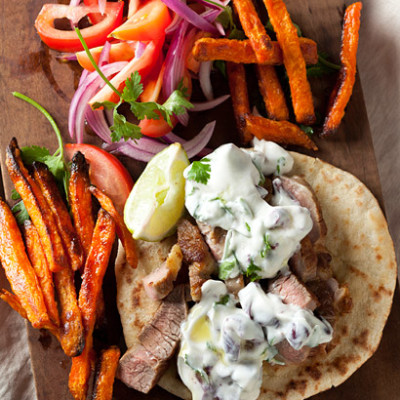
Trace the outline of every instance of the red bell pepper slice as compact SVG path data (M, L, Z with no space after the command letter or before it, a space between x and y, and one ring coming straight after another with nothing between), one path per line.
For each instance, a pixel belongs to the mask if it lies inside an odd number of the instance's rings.
M146 47L141 57L132 59L118 74L113 77L110 81L114 87L121 91L122 91L126 81L136 70L140 75L143 80L150 72L158 59L164 43L164 37L161 39L149 42ZM102 103L106 101L118 102L119 98L111 88L106 84L89 102L91 106L95 103Z
M55 28L54 24L57 19L67 18L76 23L81 19L91 13L99 13L99 9L98 5L90 6L81 6L72 7L67 5L57 4L45 4L42 8L35 22L35 26L43 42L53 49L65 52L74 52L82 50L83 48L75 31L66 31ZM123 2L111 3L110 1L106 6L104 18L98 23L89 27L81 29L82 35L89 48L100 46L104 44L108 36L115 28L121 24L123 12Z

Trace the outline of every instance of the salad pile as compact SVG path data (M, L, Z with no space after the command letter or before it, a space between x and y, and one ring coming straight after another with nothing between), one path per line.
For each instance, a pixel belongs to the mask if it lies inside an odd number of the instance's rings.
M189 55L195 41L201 37L224 35L225 31L221 22L231 18L231 9L227 6L228 0L202 0L189 4L176 0L129 0L128 10L124 10L124 1L112 2L92 0L78 1L72 0L69 5L45 4L36 19L35 26L42 40L51 48L64 53L58 56L65 60L76 60L84 69L77 89L71 102L68 119L70 136L82 144L85 130L85 121L102 140L107 151L121 153L138 160L146 162L172 142L180 142L190 158L202 152L211 137L216 122L208 123L192 140L187 141L174 134L171 130L179 123L187 126L189 118L188 111L202 111L212 108L225 101L229 95L214 98L210 78L212 62L199 62ZM192 78L197 78L207 101L196 104L189 102L192 90ZM71 26L69 31L59 28L57 22L66 18ZM121 103L129 103L130 112L121 113ZM78 34L73 30L79 27Z

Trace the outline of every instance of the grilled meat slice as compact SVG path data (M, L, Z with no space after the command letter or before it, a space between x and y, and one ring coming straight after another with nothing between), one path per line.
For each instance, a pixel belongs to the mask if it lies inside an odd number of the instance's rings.
M301 246L300 250L293 255L289 261L289 265L291 270L296 276L300 278L302 282L306 282L315 279L317 275L317 271L318 257L314 250L313 244L307 235L301 242Z
M196 221L199 228L216 261L220 261L222 259L224 250L225 242L227 231L221 228L217 227L214 228L207 224L200 221Z
M180 249L179 245L175 244L172 248L165 262L158 268L148 275L142 280L144 289L149 297L155 300L160 300L166 297L173 289L173 283L176 279L182 264L183 255Z
M154 386L167 367L168 361L173 355L179 343L180 337L180 326L187 316L187 306L185 300L185 294L184 285L178 285L161 303L155 315L148 325L143 328L139 335L139 343L127 351L121 359L119 364L118 375L119 379L129 386L144 393L148 393Z
M333 293L333 304L336 311L339 315L345 314L351 311L352 307L352 301L349 290L347 284L339 285L338 281L334 278L329 278L326 283L329 286Z
M281 176L280 179L283 189L295 200L303 207L307 208L310 212L313 223L313 228L309 234L310 240L314 243L319 239L323 241L325 239L327 232L327 228L323 218L322 211L318 200L311 186L302 178L298 176L289 177L285 176Z
M292 347L286 339L276 345L276 350L277 348L280 358L287 364L300 364L306 360L310 356L311 348L307 346L302 347L301 349L297 350Z
M178 235L178 243L182 251L183 259L189 266L189 279L192 299L198 302L201 298L201 287L205 281L207 281L216 270L217 265L208 248L200 232L199 228L191 223L187 220L183 218L178 225L177 231Z
M243 275L239 275L238 277L225 280L225 284L227 288L228 292L232 294L237 298L239 296L237 296L239 291L245 287L244 282Z
M286 276L282 276L272 282L269 287L269 291L282 297L283 301L288 304L294 304L306 309L314 310L318 305L318 299L307 288L294 274L291 274Z

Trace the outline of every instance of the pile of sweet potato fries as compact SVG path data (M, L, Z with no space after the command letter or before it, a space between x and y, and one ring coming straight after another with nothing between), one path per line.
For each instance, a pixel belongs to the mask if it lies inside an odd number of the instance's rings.
M299 126L288 121L289 111L283 90L274 66L283 64L287 72L294 115L297 124L311 125L316 122L312 95L306 72L306 64L316 64L318 60L317 45L310 39L298 37L297 29L292 21L283 0L263 0L268 13L269 19L276 34L277 42L272 41L260 19L251 0L232 0L247 40L216 39L207 37L197 40L192 51L193 57L198 61L207 61L220 60L227 61L227 72L237 126L241 136L242 144L247 144L254 136L260 139L272 140L281 144L290 144L300 146L317 151L317 146ZM348 7L345 12L342 39L341 62L342 66L337 83L330 99L328 113L322 131L322 135L331 134L337 130L344 115L345 108L350 98L354 86L356 70L356 55L358 43L358 34L360 23L361 2L357 2ZM269 118L253 115L250 109L244 64L256 64L259 88Z
M107 268L116 233L124 246L131 266L136 267L137 261L134 242L121 217L108 197L90 183L88 165L82 153L76 153L73 158L68 193L72 219L52 174L44 163L34 162L30 168L24 165L16 139L12 140L6 151L6 165L12 181L25 206L30 218L24 222L22 233L9 206L0 198L0 260L12 289L13 293L2 290L0 297L36 328L47 329L58 339L65 354L72 358L72 366L69 378L69 387L74 399L86 399L89 379L95 360L92 336L97 317L104 309L102 293L102 281ZM111 399L113 382L119 358L119 349L113 347L103 353L95 386L96 399ZM92 194L98 199L100 207L95 220ZM78 295L75 284L75 275L80 273L82 280Z

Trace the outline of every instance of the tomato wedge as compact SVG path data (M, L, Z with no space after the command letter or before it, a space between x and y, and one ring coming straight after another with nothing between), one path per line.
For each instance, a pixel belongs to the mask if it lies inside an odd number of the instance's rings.
M122 90L125 84L126 79L130 77L133 72L138 71L143 80L150 72L154 64L157 60L160 54L164 41L164 36L162 39L149 42L144 51L141 57L132 59L119 73L112 78L110 82L119 90ZM91 106L97 102L111 101L118 102L118 97L108 85L106 85L88 102Z
M165 35L165 30L170 24L172 20L168 9L161 0L151 0L141 7L123 24L114 30L110 35L116 38L122 40L149 41L157 39Z
M109 61L110 63L118 61L130 61L135 55L135 51L137 43L133 42L121 42L119 43L114 43L110 45ZM76 53L77 60L82 67L90 71L94 71L94 68L87 55L85 51L81 51ZM103 46L102 46L91 49L90 52L97 64L99 59L102 49L103 51Z
M116 157L102 149L93 145L85 144L65 144L65 154L68 161L72 159L73 155L78 151L84 154L90 166L90 178L92 183L107 194L112 200L118 212L122 215L124 206L134 183L129 173L120 161Z
M92 13L99 13L99 9L98 5L92 6L80 6L72 7L67 5L57 4L45 4L42 8L35 22L35 26L43 42L52 49L65 52L74 52L84 50L75 31L68 31L55 28L54 24L57 19L67 18L76 23L84 17ZM123 2L107 3L104 18L98 23L92 26L81 29L82 36L90 49L104 44L108 35L122 22L123 8Z

